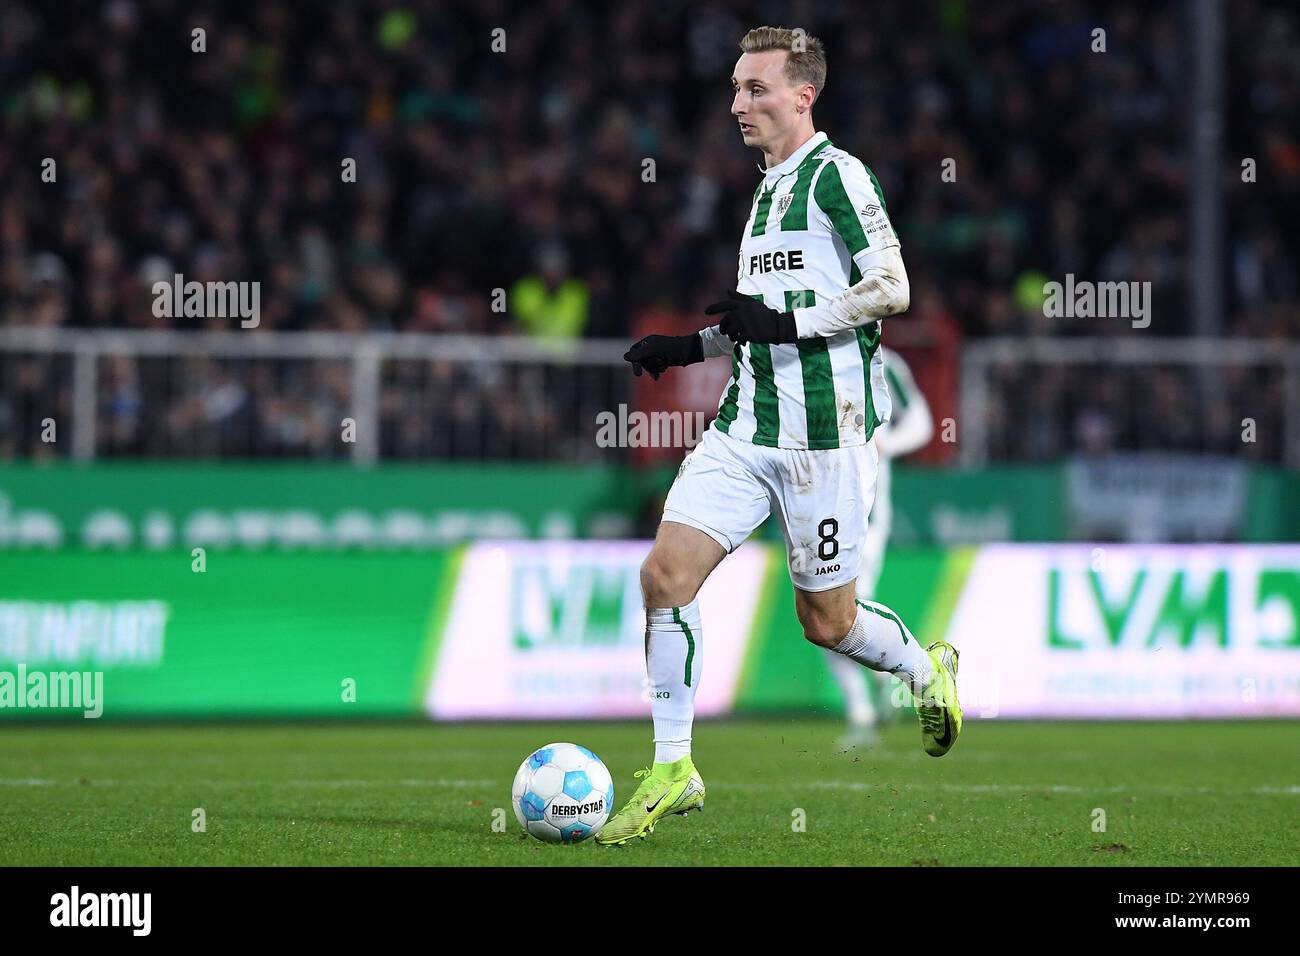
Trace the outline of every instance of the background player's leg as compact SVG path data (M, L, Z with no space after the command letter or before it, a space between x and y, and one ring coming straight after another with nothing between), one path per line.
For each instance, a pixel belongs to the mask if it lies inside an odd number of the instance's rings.
M885 687L891 679L889 674L870 671L854 660L828 648L826 652L830 669L844 699L849 731L841 741L843 745L854 746L873 743L885 707L878 708L873 699L868 683L876 673L881 684L877 689L882 699L887 699ZM871 513L864 541L861 565L856 583L856 598L865 602L872 598L881 571L889 523L886 510L877 502Z
M876 737L877 713L871 699L867 682L871 672L859 665L856 661L827 649L826 654L828 665L844 699L846 717L849 727L848 731L839 741L842 746L853 747L874 744Z
M647 672L649 676L657 763L671 763L690 753L694 698L702 671L703 647L701 620L696 596L705 579L727 553L713 538L694 527L666 520L660 526L654 545L640 572L647 617L646 644Z
M886 546L890 531L892 511L888 497L888 480L882 480L870 515L864 542L862 561L856 583L857 601L868 602L875 600L877 586L883 567ZM857 667L859 677L865 682L871 681L874 693L868 695L876 727L884 725L896 717L896 705L892 703L890 691L894 682L891 674ZM832 656L847 665L850 660L840 655ZM888 463L882 463L882 477L887 475Z

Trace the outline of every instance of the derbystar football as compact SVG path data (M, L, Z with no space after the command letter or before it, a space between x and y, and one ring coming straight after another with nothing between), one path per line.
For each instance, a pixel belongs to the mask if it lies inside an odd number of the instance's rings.
M546 842L577 843L596 833L609 817L614 797L612 777L603 762L590 749L570 743L553 743L540 748L522 762L514 779L512 797L515 814L521 826L531 835Z

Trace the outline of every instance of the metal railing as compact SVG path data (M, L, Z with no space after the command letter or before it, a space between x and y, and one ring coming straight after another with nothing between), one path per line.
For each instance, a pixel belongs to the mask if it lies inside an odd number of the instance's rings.
M338 432L344 419L351 419L350 440L321 442L318 448L363 464L383 456L386 435L404 422L428 439L434 430L422 424L452 409L439 423L443 447L432 439L424 449L412 442L412 453L449 454L446 442L463 440L467 458L476 444L510 458L509 442L529 440L536 457L582 457L582 447L591 445L589 429L578 431L613 400L628 401L626 342L579 340L553 343L518 337L433 336L417 334L190 332L163 330L88 330L0 327L0 363L10 364L37 357L55 363L42 386L49 409L69 408L71 421L71 456L85 460L113 450L104 433L104 405L112 403L113 359L128 359L138 380L149 363L161 363L153 387L134 386L144 405L156 408L152 420L163 421L166 409L191 399L210 400L223 381L243 390L254 377L270 385L248 397L250 401L280 401L288 387L301 389L303 375L313 379L318 396L333 392L324 403L339 413L330 426ZM499 411L515 426L492 445L493 416L479 414L495 395ZM466 396L473 406L465 417L480 431L477 436L457 435L445 426L454 422ZM320 367L344 365L346 388ZM200 367L211 373L212 382L193 381L193 370ZM249 441L247 451L257 453L257 441ZM60 399L60 388L69 392L69 401Z
M304 454L368 462L391 457L521 457L583 460L601 458L591 439L595 414L631 400L632 381L622 357L627 342L602 340L547 342L527 338L385 334L91 330L0 327L0 403L23 381L54 418L70 417L72 458L127 454ZM1004 338L968 341L963 347L957 437L962 464L1051 457L1073 451L1111 429L1110 441L1120 448L1239 453L1300 468L1300 344L1255 340L1123 338ZM271 404L282 410L241 419L229 409ZM344 418L353 421L351 440L338 437ZM1246 418L1254 422L1254 441L1244 439ZM258 434L269 423L277 430L274 439ZM137 425L119 434L134 414Z
M1033 456L1008 452L1007 434L1036 427L1058 434L1073 451L1087 445L1090 436L1073 436L1072 430L1104 432L1108 427L1123 434L1110 440L1125 450L1172 450L1244 456L1300 468L1300 344L1263 340L1234 339L1109 337L1105 338L994 338L969 342L963 347L958 445L962 464L977 465L996 458L1015 460ZM1104 446L1106 435L1091 436Z

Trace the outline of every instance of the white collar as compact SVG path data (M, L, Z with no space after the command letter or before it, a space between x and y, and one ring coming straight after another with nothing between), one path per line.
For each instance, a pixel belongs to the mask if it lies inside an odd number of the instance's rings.
M779 178L792 171L817 147L828 140L827 135L823 130L815 133L788 157L784 161L769 169L764 169L760 162L759 169L764 172L765 178L769 182L774 178Z

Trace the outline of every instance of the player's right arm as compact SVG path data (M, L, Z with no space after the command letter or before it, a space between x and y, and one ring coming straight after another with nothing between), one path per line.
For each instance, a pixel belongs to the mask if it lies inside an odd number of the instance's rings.
M677 367L694 364L705 359L731 354L735 344L728 337L722 334L717 324L688 335L678 336L650 335L636 342L625 354L624 358L632 364L634 374L640 376L643 370L656 379L669 367Z
M722 334L717 324L701 330L698 334L702 342L704 358L709 358L731 354L735 344L731 339Z
M681 367L699 362L706 358L703 333L692 333L684 336L660 335L649 335L635 342L624 355L624 359L631 363L634 374L640 376L644 370L655 380L670 367Z

